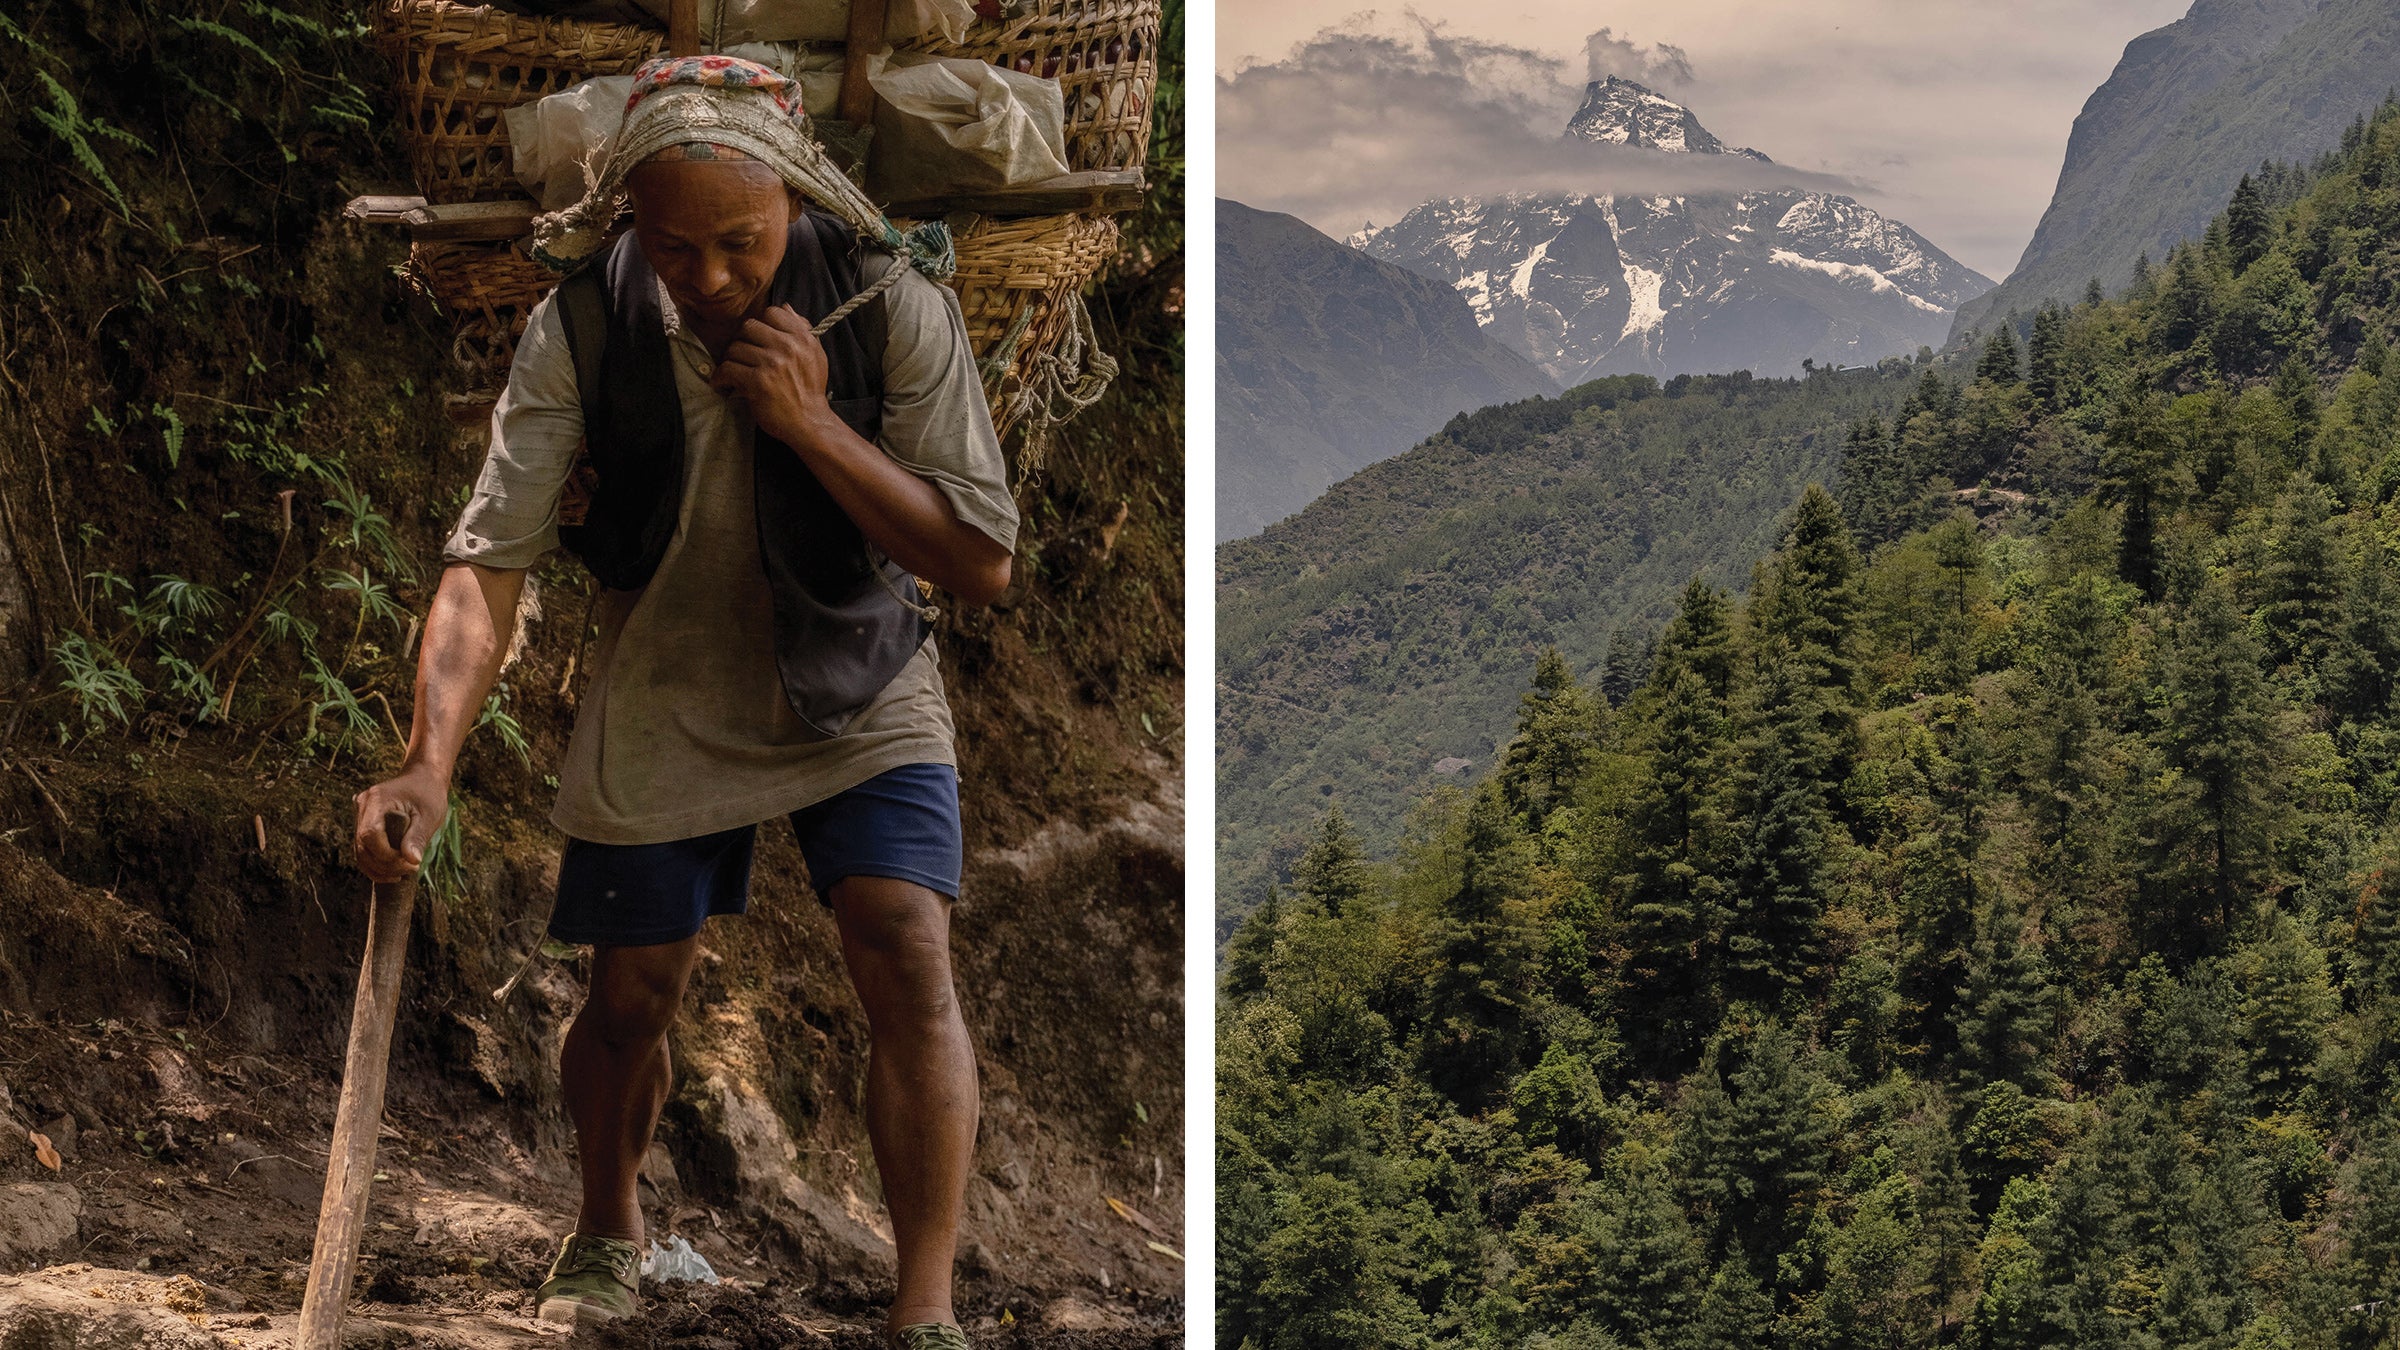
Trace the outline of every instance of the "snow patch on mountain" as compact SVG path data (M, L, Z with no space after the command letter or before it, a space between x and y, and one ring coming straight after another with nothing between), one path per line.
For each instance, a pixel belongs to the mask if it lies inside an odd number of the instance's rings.
M1656 326L1666 315L1660 299L1665 279L1663 274L1628 262L1624 266L1624 275L1630 298L1629 312L1619 338L1627 338Z
M1943 315L1951 312L1949 308L1923 300L1898 286L1882 271L1865 265L1804 257L1787 249L1771 250L1770 261L1783 266L1819 272L1842 280L1866 281L1873 291L1896 293L1908 302L1929 313Z
M1551 241L1545 240L1534 247L1518 265L1511 279L1510 292L1521 300L1529 295L1529 283L1534 270L1546 257Z

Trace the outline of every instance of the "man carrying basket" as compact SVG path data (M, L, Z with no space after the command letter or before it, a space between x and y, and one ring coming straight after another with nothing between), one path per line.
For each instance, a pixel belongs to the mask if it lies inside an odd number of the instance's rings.
M976 1067L951 980L947 928L962 863L952 730L919 576L967 603L986 604L1008 586L1017 517L959 308L946 288L947 237L938 226L902 235L835 168L805 128L797 83L746 60L710 56L655 59L638 70L624 125L586 199L536 223L537 254L578 270L535 310L515 359L478 484L449 541L419 660L411 737L401 771L359 794L355 845L361 870L382 881L412 872L446 813L451 766L503 665L526 568L564 543L599 579L597 651L562 766L553 820L568 836L549 933L593 948L591 990L565 1041L560 1070L583 1175L581 1212L540 1292L540 1317L580 1325L634 1312L644 1231L634 1185L672 1081L666 1043L708 916L744 912L757 822L789 816L815 890L830 904L872 1037L866 1113L899 1258L890 1337L908 1350L966 1347L951 1308L951 1265L978 1114ZM606 233L629 197L634 228L602 252ZM396 852L381 825L395 811L409 822Z

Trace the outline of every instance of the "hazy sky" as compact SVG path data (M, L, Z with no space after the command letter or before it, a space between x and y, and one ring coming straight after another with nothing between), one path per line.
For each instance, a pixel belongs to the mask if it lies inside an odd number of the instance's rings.
M2180 17L2191 0L1823 0L1771 4L1753 0L1429 0L1370 12L1336 0L1218 0L1218 192L1265 209L1288 210L1338 238L1370 218L1381 224L1429 196L1506 190L1677 191L1775 181L1840 190L1913 227L1968 266L2000 280L2012 269L2053 189L2073 118L2134 36ZM1789 172L1765 175L1723 160L1585 149L1564 155L1556 138L1593 70L1634 77L1687 106L1725 142L1758 148Z

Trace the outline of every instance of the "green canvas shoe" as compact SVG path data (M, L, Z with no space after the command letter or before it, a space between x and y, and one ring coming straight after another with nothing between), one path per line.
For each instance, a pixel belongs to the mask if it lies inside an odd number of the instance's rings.
M538 1293L537 1315L540 1320L579 1327L629 1317L637 1311L640 1252L633 1242L571 1233L564 1241L560 1253Z
M961 1330L952 1324L927 1323L902 1327L895 1333L894 1344L900 1350L972 1350L969 1343Z

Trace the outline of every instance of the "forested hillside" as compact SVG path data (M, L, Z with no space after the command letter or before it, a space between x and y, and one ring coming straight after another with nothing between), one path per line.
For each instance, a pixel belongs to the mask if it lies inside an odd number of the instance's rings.
M2400 871L2394 752L2400 733L2400 109L2387 104L2278 212L2247 197L2121 296L2043 311L2030 353L1999 337L1963 385L1926 373L1896 416L1862 415L1847 438L1840 496L1809 487L1742 596L1693 580L1634 688L1601 687L1545 654L1493 771L1414 805L1396 862L1367 862L1359 837L1399 826L1389 808L1337 790L1295 875L1229 944L1219 1011L1219 1344L1229 1347L2211 1346L2236 1350L2387 1345L2400 1325Z
M1584 669L1633 658L1695 572L1730 586L1774 541L1777 520L1804 483L1834 472L1847 426L1867 415L1890 415L1914 388L1912 363L1897 359L1876 370L1814 371L1806 379L1756 380L1749 376L1609 377L1564 393L1459 415L1424 445L1342 481L1302 513L1218 550L1218 844L1220 919L1237 922L1306 845L1306 822L1335 796L1353 803L1371 846L1385 851L1408 800L1442 780L1435 765L1463 759L1477 775L1488 769L1514 700L1545 644L1561 647Z

